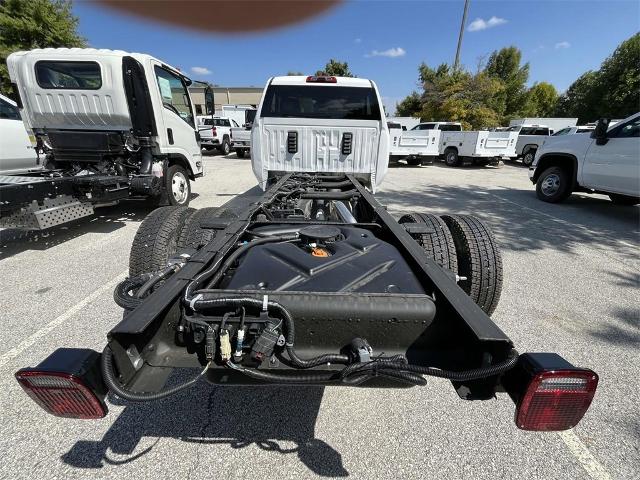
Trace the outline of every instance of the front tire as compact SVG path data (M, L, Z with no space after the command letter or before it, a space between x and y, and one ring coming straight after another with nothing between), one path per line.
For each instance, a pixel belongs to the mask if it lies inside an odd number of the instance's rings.
M168 204L174 206L188 206L191 198L191 186L188 174L185 168L179 165L171 165L167 170L165 180L165 185Z
M550 203L557 203L563 201L571 195L572 191L569 176L565 170L557 166L553 166L548 168L542 172L536 183L536 195L541 200Z
M450 149L445 150L445 162L447 166L452 167L459 167L462 163L457 150L453 148L448 148Z
M529 149L523 156L522 161L524 165L528 167L531 166L535 158L536 150L534 149Z
M469 215L443 215L442 217L453 237L457 256L458 276L467 278L459 280L459 285L487 315L491 315L497 306L500 298L503 280L502 260L498 246L490 229L479 219Z
M621 205L632 206L640 204L640 198L636 197L623 195L619 194L608 194L609 198L614 204Z

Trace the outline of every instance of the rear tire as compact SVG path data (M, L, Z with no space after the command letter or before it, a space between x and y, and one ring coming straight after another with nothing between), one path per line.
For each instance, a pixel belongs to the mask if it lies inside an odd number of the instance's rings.
M640 204L640 198L636 197L629 196L617 194L608 194L609 198L614 204L621 205L632 206Z
M457 149L453 148L446 149L444 154L445 160L446 165L452 167L456 167L460 166L462 162L458 154Z
M220 153L225 156L229 154L230 152L230 142L228 137L224 137L222 143L219 148Z
M422 158L418 157L407 157L406 160L407 164L411 166L421 166L422 164Z
M235 149L236 154L238 158L242 159L245 157L245 153L244 149L240 148L236 148L238 149Z
M552 166L543 171L536 183L536 195L541 200L550 203L557 203L563 201L571 195L572 191L569 177L565 170L557 166Z
M467 279L460 280L459 285L487 315L491 315L497 306L501 295L503 277L502 260L498 246L491 231L482 221L475 217L467 215L443 215L442 217L453 237L457 256L458 275Z
M445 222L438 216L429 214L413 213L409 213L401 217L399 221L400 224L412 223L421 224L430 229L431 233L409 233L412 237L438 265L452 271L455 275L458 270L456 251L453 238Z
M528 167L532 165L533 162L535 157L536 151L535 149L528 149L524 154L522 158L522 161L524 165Z
M189 218L182 229L178 241L178 249L191 248L198 249L212 240L216 234L216 230L209 228L204 228L201 226L202 222L212 217L216 217L220 209L217 207L207 207L195 211Z
M176 206L165 206L152 211L141 223L135 236L131 247L129 263L129 276L136 276L143 273L156 271L166 266L168 259L178 251L178 239L182 228L188 218L194 213L196 209Z

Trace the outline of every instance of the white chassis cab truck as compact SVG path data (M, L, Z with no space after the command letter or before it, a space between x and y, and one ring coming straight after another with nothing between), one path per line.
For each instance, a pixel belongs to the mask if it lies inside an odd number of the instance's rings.
M149 197L152 203L188 206L191 191L190 182L204 174L199 138L192 103L187 88L191 81L176 69L149 55L102 49L38 49L10 54L7 61L9 73L17 91L23 120L36 136L45 169L38 177L23 177L1 185L3 226L41 229L93 214L93 206L113 204L130 197Z
M600 120L591 135L581 134L552 137L538 150L534 161L529 170L529 177L536 186L536 194L540 200L551 203L562 202L574 192L599 193L608 195L615 204L634 205L640 203L640 113L637 113L611 126L607 120Z
M252 161L253 170L261 187L266 188L269 179L277 173L292 172L303 173L307 172L341 174L351 174L374 192L385 176L388 168L389 146L389 133L384 115L380 108L381 101L377 86L374 82L366 79L325 76L282 76L269 79L251 131Z
M467 160L476 165L498 164L499 160L505 160L514 156L517 138L517 133L512 132L470 131L443 131L440 140L440 155L448 166L456 167L461 165Z

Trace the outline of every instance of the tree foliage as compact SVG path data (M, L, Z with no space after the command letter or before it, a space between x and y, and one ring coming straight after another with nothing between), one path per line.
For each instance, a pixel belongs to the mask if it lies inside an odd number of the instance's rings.
M416 117L420 117L421 107L421 99L419 94L414 91L399 103L396 104L396 116Z
M503 82L505 87L503 92L505 105L505 110L504 114L508 117L512 117L519 116L526 102L527 98L526 84L529 74L529 64L520 65L522 56L520 50L514 46L510 46L494 52L490 56L484 71L488 75Z
M6 62L10 53L21 50L26 50L38 48L85 47L86 41L77 33L78 19L72 12L70 0L1 0L0 5L0 90L6 93L10 93L12 89L10 83Z
M524 95L525 101L522 110L522 116L527 117L549 117L553 116L555 111L558 100L558 93L555 87L551 84L547 82L535 83Z
M580 122L593 121L600 117L619 118L624 118L638 111L640 107L640 34L639 32L619 45L610 57L604 60L599 70L595 71L589 71L579 77L560 98L557 105L556 114L565 116L578 117Z
M334 59L330 59L330 61L325 65L324 70L320 70L316 72L316 75L343 76L341 77L355 77L350 70L347 62L341 62Z

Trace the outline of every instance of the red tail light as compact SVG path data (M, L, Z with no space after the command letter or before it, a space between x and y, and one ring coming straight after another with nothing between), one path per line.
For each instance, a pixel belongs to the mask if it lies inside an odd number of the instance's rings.
M212 136L215 137L217 136L217 132L216 127L212 127Z
M332 76L309 76L305 79L307 83L337 83L337 81L336 77Z
M88 388L83 384L81 380L73 375L65 373L43 372L28 370L17 372L15 376L23 389L31 398L47 412L60 417L86 419L95 419L104 417L107 412L103 402Z
M565 430L573 427L579 423L589 407L594 396L598 382L598 377L596 373L590 370L555 370L538 373L532 378L516 409L516 423L519 428L526 430L546 431Z
M100 354L89 349L59 348L37 366L33 368L24 368L15 373L15 377L25 392L39 405L47 412L56 416L68 418L95 419L104 417L108 411L104 399L108 390L102 380L100 368Z

